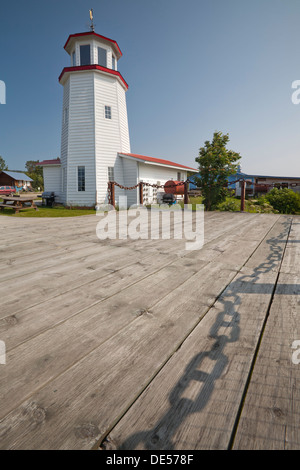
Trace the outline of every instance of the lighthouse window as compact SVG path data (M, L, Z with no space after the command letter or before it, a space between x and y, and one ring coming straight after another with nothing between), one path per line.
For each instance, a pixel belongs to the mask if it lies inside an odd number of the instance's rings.
M112 56L112 69L115 70L116 70L116 60L114 56Z
M90 45L83 45L81 46L80 47L80 65L90 65Z
M112 119L111 106L105 106L105 118L108 119Z
M78 169L78 191L85 191L85 166L79 166Z
M100 65L106 67L107 67L107 53L106 49L99 47L98 48L98 65Z

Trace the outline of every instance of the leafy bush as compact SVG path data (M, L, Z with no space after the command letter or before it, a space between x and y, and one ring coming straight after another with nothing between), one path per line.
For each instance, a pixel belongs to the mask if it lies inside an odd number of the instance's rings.
M224 211L232 211L232 212L241 210L240 209L240 201L227 198L224 202L220 203L217 207L217 210Z
M292 190L287 188L282 189L274 188L265 196L266 200L280 213L285 214L294 214L300 211L300 195L296 193Z

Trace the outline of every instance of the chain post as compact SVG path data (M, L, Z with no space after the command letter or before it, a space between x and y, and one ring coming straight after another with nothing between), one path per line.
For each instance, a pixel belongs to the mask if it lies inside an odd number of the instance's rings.
M245 196L246 188L246 184L245 180L242 180L241 185L241 212L244 212L245 210Z
M184 183L184 203L186 206L189 202L188 191L188 185L189 183L190 182L186 181Z
M139 201L140 205L143 205L143 182L140 182L139 185Z

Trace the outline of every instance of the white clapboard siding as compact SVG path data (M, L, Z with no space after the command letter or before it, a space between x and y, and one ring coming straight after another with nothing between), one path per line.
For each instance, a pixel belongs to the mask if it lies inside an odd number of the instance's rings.
M62 194L61 190L62 186L61 175L62 175L61 170L61 166L59 165L49 165L49 166L43 168L44 180L44 190L47 191L54 191L56 196L55 201L58 202L62 202Z
M72 73L70 77L69 108L68 125L69 129L68 138L67 188L67 204L72 205L93 206L96 201L95 155L95 127L94 104L94 74L91 72ZM78 191L78 181L77 176L78 166L85 166L85 191Z
M138 169L136 161L123 158L119 157L120 160L122 160L122 164L124 177L124 186L131 187L135 186L138 182L138 172L137 174ZM137 204L138 200L138 189L129 190L123 192L127 197L127 204L129 207L135 204Z
M187 172L179 168L177 169L171 168L155 165L149 164L139 163L139 181L151 180L151 182L156 183L156 180L161 181L161 185L162 184L171 179L175 181L177 180L177 175L180 171L181 175L181 180L186 180L187 176Z
M180 172L181 180L187 180L187 172L182 170L179 168L177 169L160 166L149 164L139 163L139 182L143 181L147 183L154 184L164 185L168 180L172 180L176 181L178 176L178 172ZM157 200L157 192L164 192L163 188L156 190L153 188L145 186L144 189L144 202L149 204L159 202L161 202ZM177 199L181 199L181 196L178 196Z
M67 200L67 169L68 149L68 145L69 137L68 133L69 127L69 106L70 84L70 79L68 79L64 86L63 96L62 119L61 145L61 175L62 181L60 202L65 204Z
M119 150L125 148L130 150L127 114L125 96L125 90L118 82L117 78L107 76L98 72L94 72L95 110L95 138L96 160L97 202L101 203L107 200L108 167L114 167L114 180L123 186L124 184L122 165L117 154ZM105 119L105 106L111 106L111 119ZM125 192L116 187L115 195L117 199Z
M124 87L117 82L116 82L118 102L118 112L120 124L120 136L121 144L119 152L127 153L131 153L130 146L129 129L128 120L126 98Z

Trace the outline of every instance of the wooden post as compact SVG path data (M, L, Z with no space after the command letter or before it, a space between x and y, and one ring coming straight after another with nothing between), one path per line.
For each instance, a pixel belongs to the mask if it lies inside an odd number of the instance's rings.
M189 185L188 181L185 181L184 184L184 204L188 204L189 203L188 192L188 183Z
M139 185L139 201L140 205L143 205L143 182L140 182Z
M111 197L112 203L111 203L114 208L115 208L115 183L113 182L111 182Z
M246 183L244 179L241 183L241 211L244 212L245 210L245 197L246 187Z
M108 201L109 205L112 205L115 209L115 186L114 182L109 181L108 184Z

